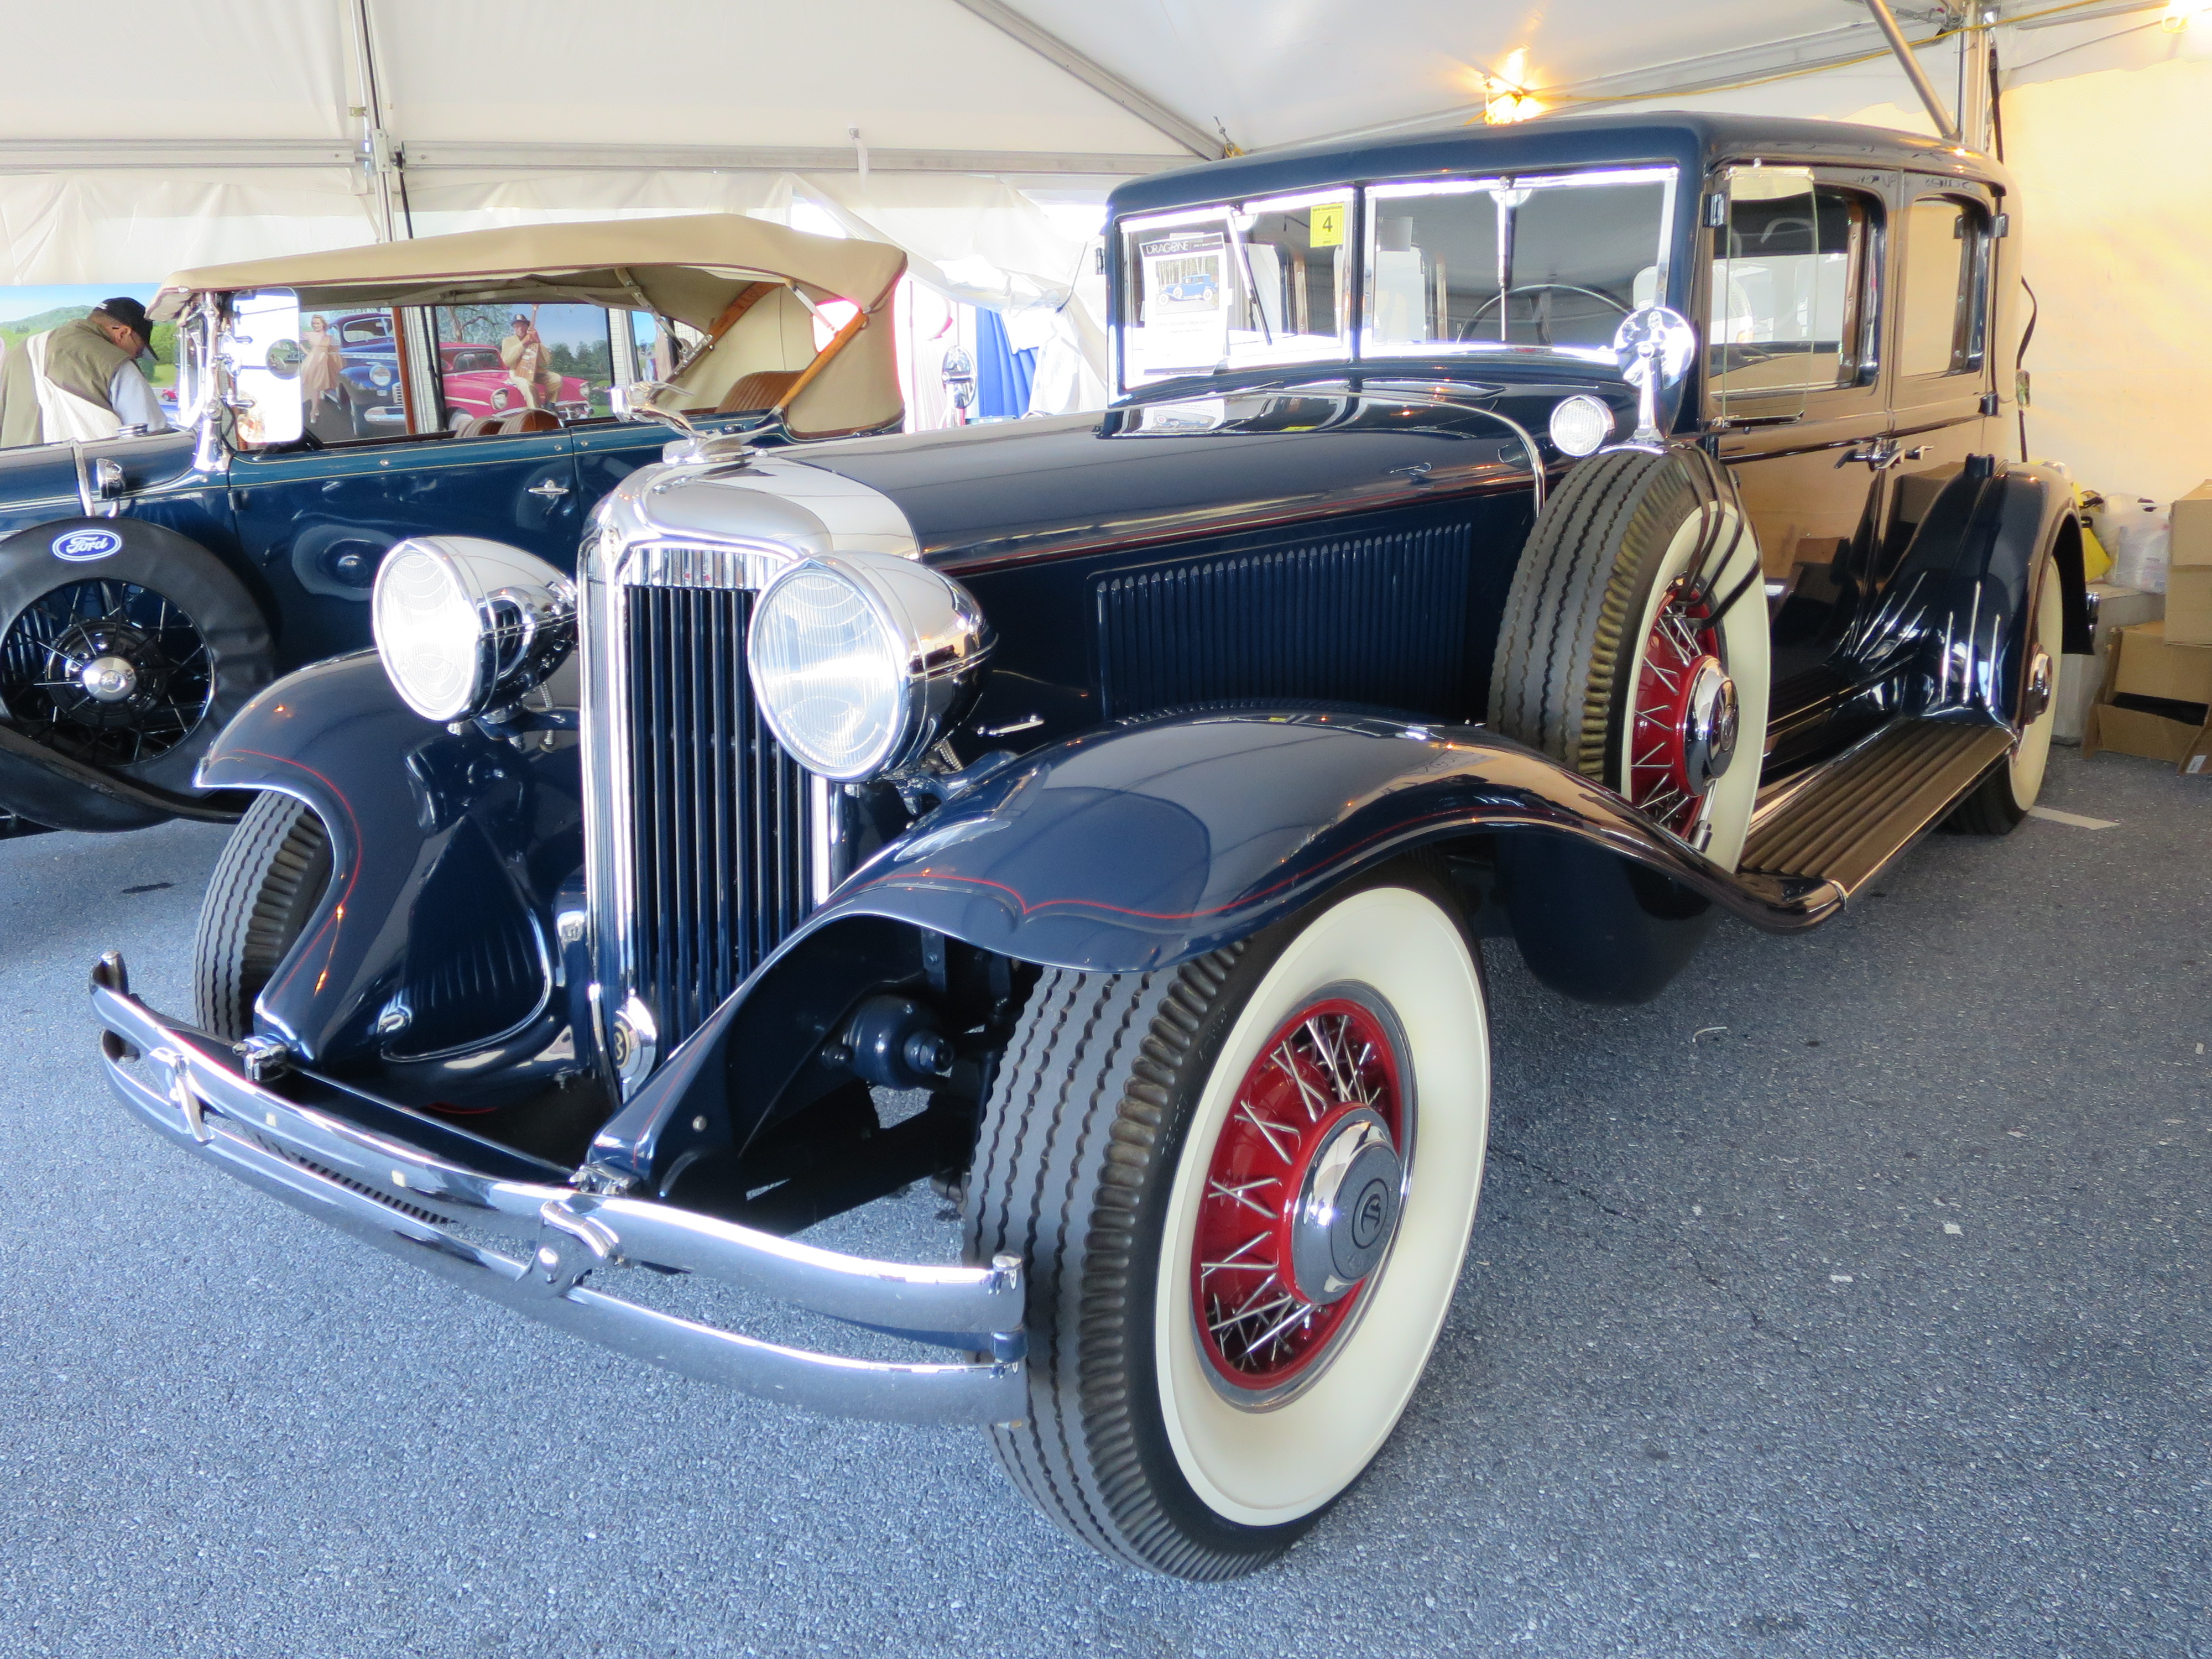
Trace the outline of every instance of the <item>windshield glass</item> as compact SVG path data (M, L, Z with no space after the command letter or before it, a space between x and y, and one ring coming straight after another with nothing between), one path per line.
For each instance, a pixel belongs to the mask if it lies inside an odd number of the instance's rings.
M1674 170L1642 168L1547 177L1385 184L1370 188L1362 356L1429 355L1519 347L1559 350L1612 361L1611 341L1624 315L1663 298Z
M1121 227L1123 385L1250 366L1334 361L1346 357L1352 194L1349 187L1297 196L1222 204L1125 222Z
M1127 220L1121 226L1122 386L1271 364L1325 364L1349 360L1355 332L1360 357L1428 356L1519 348L1564 351L1610 362L1613 334L1629 310L1664 299L1675 173L1669 167L1550 175L1389 182L1365 187L1364 228L1356 230L1351 187L1271 199L1227 203ZM1356 325L1352 316L1352 253L1357 239L1364 292Z

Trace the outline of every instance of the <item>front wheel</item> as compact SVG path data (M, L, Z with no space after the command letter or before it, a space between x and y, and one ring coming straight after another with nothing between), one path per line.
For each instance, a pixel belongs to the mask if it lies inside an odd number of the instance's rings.
M332 866L329 838L320 818L305 804L278 793L259 793L233 832L210 878L194 945L193 980L196 1022L214 1036L234 1042L252 1034L256 1000L299 939L328 888Z
M1030 1264L1030 1417L993 1433L1015 1483L1062 1526L1105 1554L1187 1579L1218 1580L1265 1566L1299 1538L1373 1460L1404 1410L1449 1309L1474 1213L1486 1144L1490 1067L1481 974L1444 888L1410 867L1177 969L1132 975L1048 971L1032 993L985 1110L963 1207L970 1260L1012 1250Z

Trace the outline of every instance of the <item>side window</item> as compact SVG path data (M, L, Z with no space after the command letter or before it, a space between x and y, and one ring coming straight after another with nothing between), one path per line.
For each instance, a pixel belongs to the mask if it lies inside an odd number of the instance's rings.
M1873 367L1874 271L1882 212L1878 200L1865 193L1778 168L1738 170L1730 191L1727 224L1716 235L1708 335L1713 383L1724 396L1826 389L1858 384Z
M1929 198L1916 201L1906 213L1899 284L1899 327L1897 354L1897 372L1906 376L1964 373L1981 368L1983 349L1984 273L1987 242L1986 221L1978 207L1948 198Z

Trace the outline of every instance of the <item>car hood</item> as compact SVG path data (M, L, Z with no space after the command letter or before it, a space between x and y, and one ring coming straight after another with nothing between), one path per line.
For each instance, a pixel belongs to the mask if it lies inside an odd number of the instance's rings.
M1553 363L1556 372L1515 381L1322 380L1130 400L1105 411L795 447L788 458L878 491L899 507L927 561L962 570L1104 546L1167 540L1246 525L1331 514L1455 494L1528 488L1532 444L1548 468L1566 461L1546 435L1551 410L1564 396L1594 394L1610 407L1621 435L1634 425L1632 394L1616 375Z

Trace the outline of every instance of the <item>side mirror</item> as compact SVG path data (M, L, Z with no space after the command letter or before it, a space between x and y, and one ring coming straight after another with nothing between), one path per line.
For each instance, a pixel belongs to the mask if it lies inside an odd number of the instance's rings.
M1639 391L1638 424L1631 441L1637 444L1660 445L1679 405L1682 385L1697 349L1696 331L1687 319L1667 307L1650 305L1625 316L1614 336L1613 349L1622 376Z
M296 293L285 289L237 295L231 302L230 320L219 349L229 372L240 442L258 447L297 440L304 428L304 401L300 374L307 355L300 342L300 309Z

